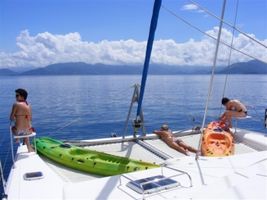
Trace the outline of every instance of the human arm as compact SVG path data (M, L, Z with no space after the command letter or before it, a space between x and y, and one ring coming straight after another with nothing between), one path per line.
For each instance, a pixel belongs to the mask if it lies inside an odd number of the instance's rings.
M14 103L12 107L12 109L10 115L10 119L11 121L15 120L15 115L17 111L17 105Z
M32 121L32 109L30 105L29 107L29 119L31 123Z
M225 111L219 118L219 120L223 120L225 117Z
M154 129L153 133L159 136L161 135L161 131L155 130Z
M163 139L164 140L166 138L172 137L172 136L171 132L159 130L154 130L156 131L152 132L159 136L159 138Z

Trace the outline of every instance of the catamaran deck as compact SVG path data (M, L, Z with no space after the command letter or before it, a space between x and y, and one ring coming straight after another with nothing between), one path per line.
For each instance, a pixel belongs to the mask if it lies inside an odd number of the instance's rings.
M160 157L143 146L133 141L117 142L105 144L101 144L101 139L100 144L87 146L83 147L86 148L111 154L121 156L153 163L160 164L164 163L166 159ZM76 182L95 179L100 177L98 176L85 173L67 168L61 165L42 157L49 167L55 171L64 181L69 182ZM176 158L181 158L185 156L185 155L173 149L168 146L154 134L151 134L147 136L150 139L144 139L142 143L147 144L152 149L160 152L167 156L169 159ZM182 139L185 143L197 148L200 136L199 134L191 134L187 135L178 137ZM235 143L235 154L243 154L247 153L256 152L256 150L251 147L240 142ZM193 157L196 155L192 152L191 155ZM118 138L113 138L116 142L116 139L121 140ZM90 141L87 143L90 144Z
M41 190L42 198L49 199L142 199L143 195L138 193L126 186L130 179L134 180L155 175L159 175L163 173L165 177L172 176L180 185L177 187L150 194L146 194L144 198L153 199L172 199L177 198L190 199L217 198L224 192L223 198L245 199L254 198L267 199L267 194L265 188L267 184L267 139L264 135L239 129L236 135L235 155L227 157L200 157L198 161L195 160L195 155L186 156L170 148L153 134L147 136L141 143L129 140L122 143L120 138L115 138L99 140L82 141L83 145L90 144L87 148L121 156L125 156L136 159L163 164L167 167L135 172L122 175L107 177L101 177L87 174L61 166L45 158L41 158L35 154L22 153L26 150L25 146L18 149L22 152L18 154L16 164L9 178L14 179L7 188L15 190L15 192L9 192L9 199L36 199L40 198L39 190ZM197 149L200 136L199 134L193 134L189 131L181 134L180 138L185 142ZM30 171L42 171L44 175L43 179L31 181L24 180L22 175ZM259 139L253 144L250 139L250 134ZM104 141L113 141L112 143ZM30 194L29 191L35 191Z

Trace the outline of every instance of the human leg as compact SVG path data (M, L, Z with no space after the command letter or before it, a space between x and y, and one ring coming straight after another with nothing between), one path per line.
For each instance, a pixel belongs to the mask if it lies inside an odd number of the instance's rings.
M189 155L187 150L180 146L174 141L169 141L168 140L167 145L176 150L180 152L181 153L186 154L184 155Z
M246 115L247 114L243 112L231 111L226 111L225 114L226 122L229 128L232 128L232 120L233 116L234 118L239 117L245 117Z
M222 121L227 127L228 128L232 128L232 120L233 112L235 111L231 111L227 110L226 112L225 110L224 117L222 120Z
M24 138L24 144L26 144L28 151L29 152L34 152L34 150L31 145L30 143L30 139L28 138Z
M178 143L178 145L191 152L197 153L198 151L198 150L188 145L182 141Z
M22 130L13 129L17 131L13 132L14 135L19 136L23 136L30 135L32 132L30 129ZM34 150L31 145L30 143L30 139L27 137L25 138L23 138L23 144L27 146L28 152L33 152ZM19 141L19 139L16 139L17 144Z
M11 127L12 133L14 136L18 136L20 134L15 126L13 126ZM19 139L16 139L15 142L18 143L19 143Z

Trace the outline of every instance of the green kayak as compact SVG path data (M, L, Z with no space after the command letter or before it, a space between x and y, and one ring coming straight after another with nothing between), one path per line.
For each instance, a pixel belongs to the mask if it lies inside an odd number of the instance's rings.
M64 143L61 141L57 140L47 137L44 137L36 139L36 143L37 151L46 157L65 166L78 170L90 173L104 176L108 176L131 172L139 170L142 170L159 167L159 165L127 158L128 157L122 157L109 154L79 147Z

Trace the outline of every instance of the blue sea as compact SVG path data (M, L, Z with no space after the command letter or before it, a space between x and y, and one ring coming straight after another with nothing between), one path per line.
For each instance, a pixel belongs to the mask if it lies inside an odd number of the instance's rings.
M11 159L9 129L9 116L11 107L15 100L15 94L14 90L18 88L23 88L27 89L29 93L28 100L32 107L33 115L33 125L37 131L38 137L45 136L49 136L58 139L88 139L108 137L112 134L122 135L126 119L134 90L133 85L140 82L142 76L128 75L123 75L119 76L23 76L1 77L0 92L0 138L1 150L0 154L5 176L7 178L11 165ZM189 129L202 123L208 91L210 79L210 75L170 75L166 76L148 76L142 108L144 113L145 125L146 131L150 132L160 127L162 123L168 123L173 130ZM245 128L266 133L264 126L264 113L267 106L267 76L261 75L229 75L225 93L226 97L239 99L247 105L249 114L253 118L240 121L238 127ZM220 103L222 98L225 81L225 75L215 76L212 94L210 98L206 122L218 119L219 115L223 110ZM135 104L132 111L131 118L133 120L136 114L137 105ZM130 123L128 127L128 135L132 134L133 130Z

